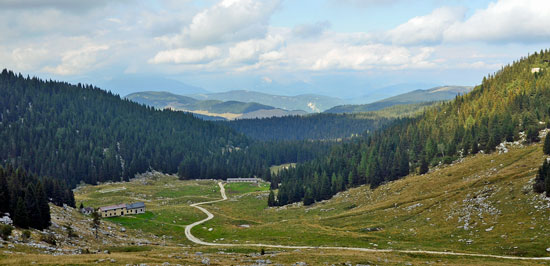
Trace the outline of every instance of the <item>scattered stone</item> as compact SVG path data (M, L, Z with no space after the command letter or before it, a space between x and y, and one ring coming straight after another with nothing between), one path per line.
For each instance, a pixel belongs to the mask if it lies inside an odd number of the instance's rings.
M550 252L550 248L547 248L546 251L549 252Z
M213 231L213 228L209 228L208 230L209 232Z
M242 228L250 228L250 225L246 224L243 224L239 226Z
M126 228L122 227L120 228L120 232L126 232Z
M489 232L493 230L494 228L494 226L492 226L484 230L487 232Z
M292 265L296 266L307 266L307 263L305 262L297 262Z
M210 265L210 259L208 258L203 258L202 260L202 264L209 265Z
M116 260L114 259L110 259L111 264L112 263L116 263Z

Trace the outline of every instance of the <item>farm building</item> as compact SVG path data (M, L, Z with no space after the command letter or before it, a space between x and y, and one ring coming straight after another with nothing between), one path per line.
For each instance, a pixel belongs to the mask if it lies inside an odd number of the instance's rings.
M259 181L259 179L257 178L227 178L227 183L236 183L240 182L253 183L258 183Z
M93 211L94 213L94 209L91 207L87 207L83 208L80 210L82 214L86 215L90 215Z
M142 202L135 202L137 203L127 204L126 210L127 208L127 214L136 214L145 213L145 204Z
M99 210L101 217L108 217L123 216L129 214L136 214L145 213L145 204L142 202L135 202L137 203L127 204L122 204L100 207Z
M108 217L121 216L125 215L126 211L126 204L116 204L118 205L113 205L101 207L99 209L101 216L102 217Z

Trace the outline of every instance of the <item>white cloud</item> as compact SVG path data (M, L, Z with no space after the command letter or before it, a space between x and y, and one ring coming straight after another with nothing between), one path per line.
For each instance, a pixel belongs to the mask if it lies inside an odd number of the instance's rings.
M223 0L217 4L200 12L194 16L190 24L184 28L180 34L169 36L164 36L159 39L172 46L197 46L212 45L227 42L234 42L263 37L267 31L269 19L272 13L276 10L280 3L280 0L267 0L263 1L247 0Z
M392 43L410 45L408 44L429 43L434 43L442 41L444 32L452 25L461 20L464 16L466 10L463 8L457 8L443 7L434 10L431 14L415 17L393 29L387 33L387 37Z
M550 38L550 1L546 0L524 0L520 1L512 0L499 0L498 2L490 3L486 9L478 10L469 18L463 22L451 25L444 33L446 40L450 41L459 42L464 40L498 42L538 42L543 41L547 42Z
M25 71L32 70L40 66L44 61L48 59L49 55L47 49L41 48L28 47L26 48L17 48L12 51L11 58L12 62L14 62L18 70Z
M322 57L315 61L312 67L313 70L343 69L364 70L375 68L390 69L401 69L407 67L414 68L431 66L427 59L434 50L426 48L415 51L404 47L390 46L379 44L373 44L371 45L352 46L340 47L335 47L331 49Z
M104 45L89 45L80 49L68 51L62 56L61 64L54 67L48 66L43 69L46 71L54 74L63 75L69 75L78 74L85 71L89 71L97 67L98 58L101 54L101 52L108 50L110 46Z
M249 40L237 43L237 44L229 49L229 62L254 62L258 60L259 56L265 53L271 53L271 54L264 56L273 58L277 57L277 55L270 52L276 52L272 50L277 49L283 45L284 41L283 37L279 35L273 35L269 34L266 38L262 39L257 39Z
M162 51L156 54L149 62L154 64L169 63L181 64L202 63L207 63L221 56L221 51L219 48L211 46L206 46L205 48L199 49L194 49L182 48L170 50Z

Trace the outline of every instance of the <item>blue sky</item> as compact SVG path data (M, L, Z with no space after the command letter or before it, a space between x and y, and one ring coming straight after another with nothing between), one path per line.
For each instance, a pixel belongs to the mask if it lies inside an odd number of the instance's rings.
M0 0L0 67L40 77L97 84L124 95L130 91L108 85L112 79L121 79L142 76L152 79L173 79L214 92L235 89L245 89L287 95L315 93L347 98L360 96L380 88L397 84L426 85L476 85L486 74L498 71L503 65L535 51L550 47L550 0L495 0L491 1L441 0L412 1L398 0L166 0L151 1L63 0ZM164 90L161 82L151 90Z

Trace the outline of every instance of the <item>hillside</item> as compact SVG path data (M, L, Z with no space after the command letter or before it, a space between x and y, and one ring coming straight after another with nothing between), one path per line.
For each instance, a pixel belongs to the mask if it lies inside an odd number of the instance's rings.
M390 126L371 134L360 141L335 148L329 157L313 162L298 164L295 168L284 171L274 178L282 182L277 197L281 205L299 201L309 203L327 199L338 192L357 185L368 184L375 187L387 182L396 180L413 172L424 172L431 166L451 163L470 154L494 152L500 143L524 140L530 143L539 141L538 132L550 124L550 76L545 70L532 74L531 68L545 63L550 57L550 52L541 51L502 68L500 71L483 79L482 83L466 95L457 96L455 100L427 109L418 117L401 119ZM535 166L539 166L541 162L535 162Z
M249 140L229 128L198 119L189 114L165 110L157 110L129 101L90 85L73 85L61 82L41 80L37 78L25 78L5 69L0 75L0 106L2 106L0 134L0 164L9 163L41 176L49 176L65 180L71 187L82 181L92 183L123 179L127 180L137 174L151 169L155 169L169 173L175 173L182 162L186 161L186 166L204 170L195 177L211 177L223 172L225 176L245 175L264 172L267 163L252 162L243 159L248 155L238 149L249 145ZM233 164L252 164L242 168L248 171L224 166L229 161ZM224 149L236 151L228 154Z
M351 115L343 114L309 114L311 115L277 117L257 119L240 119L228 122L221 122L225 125L256 140L268 141L277 140L335 140L348 139L380 128L390 123L391 119L383 117L378 117L373 114L355 114Z
M185 96L173 94L168 92L160 92L145 91L130 94L124 97L135 102L155 107L161 109L170 108L168 109L191 112L203 116L222 117L226 119L249 118L257 118L292 115L305 114L305 111L289 111L253 102L244 102L229 100L230 101L212 100L197 100L193 98Z
M420 89L398 95L374 102L375 103L356 105L346 105L336 106L325 111L327 113L354 113L374 111L396 105L410 104L414 104L430 102L445 101L454 99L457 95L461 95L467 93L473 89L473 87L463 86L444 86L440 87L437 87L425 90Z
M196 99L207 100L236 101L245 102L254 102L287 110L301 110L307 112L321 112L334 106L343 104L344 100L337 98L312 94L307 94L292 96L273 95L259 92L243 90L235 90L233 91L218 93L201 94L187 95Z
M367 134L390 124L393 120L397 118L418 116L423 110L437 105L437 102L427 102L423 103L391 106L377 111L351 114L338 114L322 113L297 116L291 116L251 119L239 119L224 123L237 131L257 140L285 140L345 140L354 137Z

